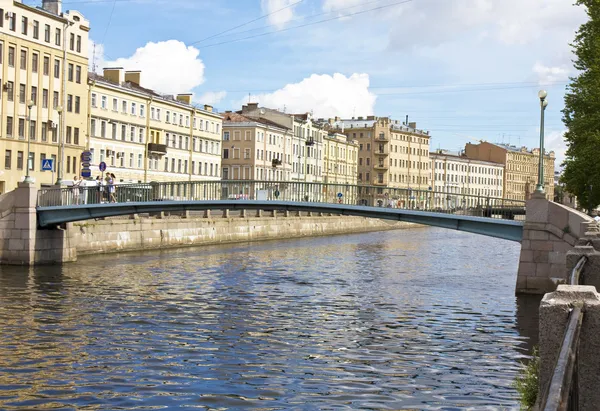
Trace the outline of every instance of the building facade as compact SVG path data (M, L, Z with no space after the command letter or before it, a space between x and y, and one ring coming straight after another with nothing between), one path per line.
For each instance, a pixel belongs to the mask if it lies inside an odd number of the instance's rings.
M290 181L292 172L291 152L291 130L271 122L267 120L247 117L241 114L226 111L223 116L223 141L222 164L222 180L256 180L279 181ZM249 194L247 191L241 194Z
M141 71L125 71L121 68L106 68L102 76L89 73L90 124L87 146L92 153L92 170L94 175L100 175L99 164L105 161L108 172L115 174L118 182L128 183L165 181L219 180L221 167L221 139L222 119L209 105L200 110L191 104L191 95L166 96L141 86Z
M401 207L408 206L407 201L411 202L412 206L425 206L427 199L423 193L430 188L430 162L429 158L430 138L429 133L416 128L416 123L406 124L388 117L367 116L354 118L348 120L337 118L329 120L330 128L344 134L350 139L358 141L358 152L357 181L359 185L370 186L360 192L360 203L382 205L387 201L391 201ZM389 192L385 188L393 188L404 189L399 195L399 190Z
M479 144L474 144L468 143L465 148L465 154L468 158L504 164L504 184L503 191L505 199L524 201L528 200L534 191L538 180L539 158L540 152L538 148L529 151L526 147L516 148L518 147L501 144L495 144L487 142L482 142ZM552 201L554 198L554 170L555 156L553 150L544 155L544 186L546 198Z
M459 208L484 206L488 198L503 198L503 188L504 168L503 164L471 159L465 156L452 155L442 150L430 153L432 180L433 208Z
M41 8L28 6L16 0L0 2L0 81L2 85L2 96L0 100L0 150L4 155L4 162L0 172L0 194L14 189L26 174L27 168L36 185L53 184L60 175L67 180L80 173L80 158L84 148L87 129L87 82L89 22L77 11L62 12L61 1L43 0ZM42 164L45 159L54 159L54 170L42 172Z
M343 184L356 185L357 181L358 171L357 167L358 161L358 141L349 139L346 135L339 133L331 132L324 138L323 151L323 182L333 184Z

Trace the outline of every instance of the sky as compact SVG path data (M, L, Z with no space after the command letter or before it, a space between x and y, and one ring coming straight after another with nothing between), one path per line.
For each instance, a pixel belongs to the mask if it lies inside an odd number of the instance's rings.
M63 9L80 10L91 22L90 64L99 72L109 66L142 71L141 85L169 94L194 92L194 103L212 105L220 111L238 110L249 101L291 113L311 112L318 118L378 115L417 123L417 128L431 131L431 149L461 150L467 142L487 141L539 148L540 120L539 89L547 89L549 102L545 120L546 148L556 152L558 166L564 158L564 126L561 121L565 88L571 75L575 75L571 43L578 28L587 18L584 8L572 5L572 0L63 0ZM23 0L26 4L39 5L42 0Z

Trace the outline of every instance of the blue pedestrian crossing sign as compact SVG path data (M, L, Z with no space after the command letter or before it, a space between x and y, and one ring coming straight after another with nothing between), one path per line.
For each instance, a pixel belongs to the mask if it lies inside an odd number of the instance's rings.
M53 171L53 169L54 159L43 159L42 162L42 171Z

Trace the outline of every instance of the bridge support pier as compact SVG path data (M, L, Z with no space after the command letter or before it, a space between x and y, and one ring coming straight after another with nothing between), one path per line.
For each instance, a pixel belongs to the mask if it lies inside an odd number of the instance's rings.
M533 194L532 198L526 203L526 219L523 229L523 235L516 286L516 293L533 294L543 294L554 291L558 284L565 283L568 277L566 262L566 254L585 233L587 225L594 222L590 217L571 208L546 200L543 195Z
M203 219L204 218L210 218L211 216L211 210L208 209L204 211Z
M256 217L260 218L261 217L263 216L263 210L260 210L260 209L256 211Z
M224 209L223 212L223 218L229 218L230 216L230 210L228 209Z
M243 218L247 218L247 211L246 209L242 209L241 211L240 209L240 217Z

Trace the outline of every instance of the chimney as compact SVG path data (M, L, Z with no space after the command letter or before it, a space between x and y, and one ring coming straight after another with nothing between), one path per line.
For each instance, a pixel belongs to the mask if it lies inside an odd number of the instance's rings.
M117 68L104 68L103 73L104 76L107 80L120 85L125 81L125 75L124 70L121 66Z
M178 94L176 97L177 100L186 104L190 105L191 103L193 94L189 93L185 94ZM212 106L211 109L210 111L212 111Z
M141 71L126 71L124 77L125 82L129 82L139 86L141 83Z
M253 111L258 109L258 103L248 103L247 108L248 111Z
M335 117L335 122L338 122L342 119L338 116Z
M42 3L42 9L53 14L57 15L61 15L62 9L62 0L43 0Z
M416 129L417 123L415 122L411 122L407 124L409 125L408 126L413 129Z
M361 121L364 119L362 118L364 117L360 116L359 115L358 120L362 120Z
M213 112L213 107L210 105L205 104L204 106L204 110L209 112Z

